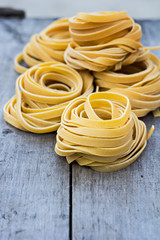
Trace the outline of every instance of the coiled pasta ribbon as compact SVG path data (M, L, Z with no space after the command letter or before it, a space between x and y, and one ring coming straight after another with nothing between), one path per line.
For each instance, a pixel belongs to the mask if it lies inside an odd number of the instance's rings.
M113 39L117 39L125 36L126 37L136 41L140 41L142 34L141 28L139 24L136 24L132 18L128 17L127 13L125 12L96 12L98 13L93 13L89 14L85 13L78 13L76 17L73 17L69 18L69 29L72 39L77 42L80 46L86 45L90 46L91 45L104 44L104 43L112 41Z
M94 71L101 71L110 69L114 69L116 70L121 69L122 65L127 65L131 64L137 60L139 61L145 60L148 54L148 51L144 49L140 42L141 37L142 33L140 25L135 23L133 19L127 16L126 12L98 12L90 14L84 13L80 13L75 17L69 18L69 30L73 41L69 44L64 57L67 64L73 68L80 70L88 69Z
M80 97L72 101L64 111L62 116L61 125L57 132L57 142L55 148L56 153L62 156L66 156L68 163L76 161L82 166L88 166L95 170L105 172L116 171L126 167L136 160L145 148L147 140L151 135L154 129L153 125L148 135L145 124L137 118L135 114L131 110L129 99L125 95L108 92L101 92L99 93L93 93L86 97Z
M39 34L36 34L32 36L30 42L24 47L23 52L24 53L19 54L15 59L15 68L17 72L22 73L26 71L27 69L26 67L22 66L20 62L23 60L29 67L31 67L42 62L52 61L64 62L64 52L68 45L68 44L71 40L69 32L69 25L67 17L66 19L62 19L55 21L46 28Z
M158 109L160 106L160 60L154 55L150 53L150 59L140 62L135 62L134 64L125 66L119 71L115 72L111 71L98 72L94 72L95 82L99 89L99 91L106 91L111 89L112 92L120 93L126 95L129 99L133 110L138 117L145 116L149 111L154 111L154 116L160 116L160 113Z
M15 127L25 131L28 131L36 133L42 133L51 132L57 130L60 124L61 115L65 108L68 103L73 99L81 95L86 96L93 91L93 78L88 71L81 72L80 74L65 64L59 63L46 62L35 66L26 71L25 73L19 76L16 82L16 95L10 99L8 103L4 106L4 117L6 121Z

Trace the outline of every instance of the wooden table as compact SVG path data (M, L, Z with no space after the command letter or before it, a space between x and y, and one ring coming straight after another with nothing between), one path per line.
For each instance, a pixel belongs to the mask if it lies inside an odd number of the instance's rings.
M65 159L56 155L54 151L55 139L55 133L39 135L23 132L12 127L3 120L3 107L6 102L14 93L15 85L15 81L18 75L14 70L14 66L13 62L15 55L22 51L24 45L28 42L31 35L38 32L49 24L52 21L48 19L38 19L10 20L0 19L0 83L1 99L0 103L1 107L0 122L0 240L66 240L70 239L79 240L160 240L160 119L152 117L152 113L143 119L149 129L153 123L155 126L155 131L148 143L147 147L139 159L130 166L125 169L118 172L110 173L102 173L96 172L88 168L78 166L76 163L70 166L66 163ZM143 32L143 36L142 40L144 45L160 45L160 20L148 21L139 21L142 26ZM160 51L155 53L160 56Z

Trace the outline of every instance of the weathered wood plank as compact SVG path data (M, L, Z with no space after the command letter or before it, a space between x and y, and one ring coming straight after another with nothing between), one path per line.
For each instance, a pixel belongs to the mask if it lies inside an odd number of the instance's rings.
M25 133L12 127L3 120L3 116L2 109L7 100L14 94L15 84L15 80L18 75L13 68L13 62L14 56L20 52L28 41L32 34L38 32L50 23L52 20L35 20L31 19L19 20L1 20L0 21L0 89L1 93L0 110L0 240L15 239L32 240L69 239L69 167L65 161L57 156L54 151L55 138L55 134L50 134L38 135L29 133Z
M72 190L72 231L73 239L77 240L81 239L86 240L137 240L159 240L160 236L160 163L159 165L160 159L160 119L155 119L151 114L144 118L148 128L153 124L155 125L155 131L148 143L147 147L139 159L129 167L121 171L113 173L99 173L87 168L83 168L75 164L72 167L72 179L73 183ZM145 45L155 46L156 45L160 45L160 21L140 21L143 29L143 36L142 40ZM160 52L157 52L160 58Z
M0 20L0 73L1 106L0 123L0 195L0 239L48 239L68 239L69 233L69 169L67 164L54 153L55 134L36 135L22 132L15 129L4 122L2 114L2 108L6 101L11 97L14 92L14 86L17 75L13 69L13 57L22 50L22 46L29 40L29 36L48 25L51 20L39 20L28 19L24 20ZM107 174L95 172L89 169L73 165L73 200L72 213L73 239L103 239L139 239L159 239L160 232L159 227L160 218L159 213L160 207L159 198L160 194L159 159L160 152L158 139L159 135L160 124L159 119L155 119L150 115L145 118L148 127L155 123L156 130L142 156L133 164L120 172ZM144 34L142 42L146 45L158 45L160 37L160 21L142 21Z

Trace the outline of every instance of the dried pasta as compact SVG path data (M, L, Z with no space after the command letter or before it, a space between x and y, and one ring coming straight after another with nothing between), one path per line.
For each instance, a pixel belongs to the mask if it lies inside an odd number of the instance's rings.
M69 102L73 99L81 95L86 96L93 91L93 78L88 71L81 72L80 74L65 64L59 63L45 62L47 63L42 63L33 67L28 70L23 74L19 76L16 82L16 95L10 99L8 103L4 106L4 117L6 121L15 127L25 131L28 131L36 133L42 133L51 132L57 130L60 125L61 117L62 113Z
M88 166L95 170L105 172L117 171L126 167L135 161L143 151L146 146L147 141L154 131L153 125L148 133L144 122L138 119L153 110L154 116L160 116L160 60L149 51L160 47L143 47L141 40L142 33L140 25L134 22L135 21L124 12L112 12L78 13L75 17L61 19L56 21L51 24L40 33L32 36L30 42L24 47L23 52L18 55L15 59L15 68L17 72L22 73L17 79L16 84L16 93L8 102L4 107L4 117L6 121L15 127L22 130L37 133L43 133L52 132L57 130L57 142L55 148L56 153L61 156L65 156L69 164L75 161L82 166ZM93 93L95 85L96 92ZM26 68L22 63L24 61Z
M75 161L82 166L88 166L95 170L105 172L116 171L126 167L136 160L139 155L141 154L145 147L148 139L151 135L154 129L153 125L148 134L144 123L136 117L136 116L131 110L129 99L125 95L109 92L101 92L99 93L93 93L86 97L80 97L70 102L68 106L64 111L62 116L61 125L57 132L57 142L55 148L56 153L62 156L66 156L68 163Z
M68 20L69 19L66 18L55 21L46 28L39 34L36 34L32 36L30 42L24 47L23 52L24 53L19 54L15 59L15 68L17 72L22 73L26 71L28 67L24 67L21 63L22 59L29 67L31 67L42 62L52 61L64 62L64 52L68 45L68 44L71 40L69 32L69 25Z
M85 13L80 13L75 17L69 18L69 29L72 39L72 41L68 44L68 48L66 49L64 57L67 64L73 68L80 70L88 69L94 71L102 71L110 69L116 70L121 69L122 66L131 64L137 60L140 61L145 60L148 54L148 50L144 49L140 42L141 37L142 33L140 25L134 22L134 20L127 15L126 12L98 12L89 14Z
M129 98L132 108L132 109L138 117L144 116L151 111L154 111L154 116L160 116L160 113L158 109L160 106L160 60L154 55L150 53L150 57L146 60L141 62L135 62L134 64L125 66L119 71L115 72L112 71L94 72L95 79L95 83L99 91L107 91L109 90L113 92L121 93L125 95Z

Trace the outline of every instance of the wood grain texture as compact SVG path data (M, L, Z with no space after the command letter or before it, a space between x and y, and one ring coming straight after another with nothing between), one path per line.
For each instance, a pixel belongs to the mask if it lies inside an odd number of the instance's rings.
M31 19L19 20L6 20L0 19L0 91L1 95L0 108L0 240L50 240L69 239L69 166L63 158L59 158L54 152L55 138L55 133L51 134L38 135L29 133L25 133L12 127L3 120L3 106L14 93L15 85L15 81L18 75L14 70L13 58L22 50L24 45L28 42L31 35L39 31L49 24L52 20L35 20Z
M75 164L72 167L72 190L69 186L70 179L69 167L64 159L57 156L54 151L55 138L55 134L50 134L38 135L29 133L25 133L12 127L3 120L3 116L2 109L7 100L14 94L15 81L18 75L13 69L13 60L16 54L20 52L29 39L32 34L38 32L52 21L46 19L4 20L0 19L0 89L1 93L0 110L0 240L64 240L69 239L69 228L72 226L72 240L159 240L160 232L160 149L160 119L154 118L151 114L142 119L146 122L148 129L153 123L155 126L155 131L148 143L147 147L139 159L133 164L127 168L121 171L113 173L99 173L87 168L83 168ZM142 25L144 34L142 40L145 45L160 45L160 21L151 21L139 21ZM69 220L72 216L72 225L70 225ZM156 51L157 54L160 58L160 51ZM69 205L72 201L72 208L69 209Z
M114 173L103 173L95 172L88 168L83 168L75 164L72 167L72 204L72 235L74 240L84 239L85 240L159 240L160 238L160 158L160 118L155 118L150 114L143 119L146 123L149 129L153 123L155 126L155 131L149 141L146 149L137 161L125 169ZM146 45L154 46L156 45L160 45L160 21L139 21L142 26L143 33L142 42ZM156 51L157 54L160 58L160 51Z

